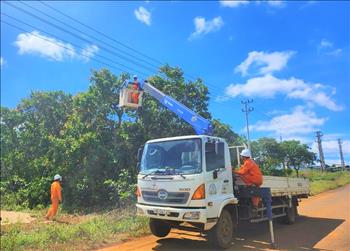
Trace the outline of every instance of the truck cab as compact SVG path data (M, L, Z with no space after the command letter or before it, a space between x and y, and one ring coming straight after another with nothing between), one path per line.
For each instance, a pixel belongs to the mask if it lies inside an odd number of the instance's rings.
M228 146L225 140L221 138L203 135L193 135L152 140L148 141L143 148L140 158L137 191L138 200L137 205L138 213L147 216L151 218L151 230L156 235L162 237L166 233L158 234L157 230L153 231L156 227L160 230L162 224L168 226L169 232L171 227L186 228L190 227L197 228L198 231L209 231L217 222L223 209L228 205L237 205L237 199L233 194L232 174L232 170ZM156 226L152 226L152 221L155 222Z

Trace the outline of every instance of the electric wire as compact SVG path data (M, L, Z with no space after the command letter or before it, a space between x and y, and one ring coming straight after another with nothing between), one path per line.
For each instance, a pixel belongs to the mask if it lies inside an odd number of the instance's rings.
M32 6L31 6L23 1L18 1L21 3L29 8L30 8L62 24L69 27L74 30L82 34L98 41L116 50L120 51L120 52L129 56L133 58L137 58L138 60L142 61L151 66L157 69L158 69L158 66L151 63L141 58L135 56L112 45L92 35L85 33L87 32L82 32L82 31L69 24L58 19L53 16L46 13ZM43 3L44 2L39 2L45 6L49 6L48 5ZM60 13L66 17L68 17L68 15L67 15L63 13Z
M138 51L138 50L126 45L123 43L92 27L84 23L69 15L64 13L56 8L55 8L48 4L43 2L44 1L39 1L41 4L72 20L85 27L91 30L108 39L111 41L123 46L124 47L131 50L136 53L149 59L162 65L165 65L160 60L156 59ZM204 81L205 84L220 93L222 93L222 90L218 89L216 86ZM199 78L197 76L197 78L186 73L184 73L184 76L186 76L192 80L195 81ZM152 65L158 68L160 67L153 64Z
M164 64L164 63L156 59L138 51L129 46L126 45L126 44L119 41L96 29L91 26L87 25L73 17L69 15L68 15L61 11L42 1L37 1L39 2L43 5L72 20L87 28L112 41L140 55L162 65Z
M5 2L6 3L12 7L20 11L37 19L46 24L48 24L66 33L70 34L70 35L86 42L95 44L94 41L89 40L68 30L50 22L30 12L12 4ZM151 72L153 73L155 72L159 74L165 75L164 73L155 71L155 70L145 66L139 63L129 59L125 57L98 44L101 48L101 49L106 51L110 53L121 57L125 60L147 69ZM56 18L49 15L25 3L21 2L23 4L30 8L35 10L46 16L51 18L60 23L72 28L72 29L89 37L94 37L90 35L82 32L76 28L66 23L61 21ZM220 96L222 91L213 87L206 82L204 83L210 87L211 87L211 91L209 88L209 93L212 93L217 95ZM63 13L61 14L68 17L69 17L76 21L85 26L83 23ZM101 41L105 44L107 44L105 42L97 38L94 39ZM108 44L107 45L113 48L117 48ZM94 30L96 30L91 27L86 25L86 27L89 27ZM48 6L48 5L40 2L46 6ZM147 74L142 73L146 76ZM50 6L53 10L54 8ZM102 34L104 33L100 32L98 32ZM59 10L56 11L60 12ZM132 49L135 51L137 50ZM117 39L116 42L118 42ZM129 66L128 69L130 69ZM119 64L121 63L116 63Z
M83 37L84 36L79 35L51 22L40 17L26 10L11 3L5 2L5 3L14 8L28 15L33 17L38 20L39 20L44 23L54 27L59 30L71 35L72 36L88 43L97 45L99 47L105 51L109 53L119 57L129 62L139 66L152 72L155 70L153 69L152 69L126 57L109 49L102 45L90 40ZM67 24L67 26L71 26L69 25ZM64 25L64 22L60 22L63 23Z
M123 69L105 62L97 59L93 57L90 57L82 53L78 53L81 56L86 58L90 60L90 59L99 63L107 66L114 69L118 70L122 72L126 72L125 69ZM32 33L30 34L38 38L46 41L50 43L65 49L73 53L77 53L77 52L71 48L54 42L51 40L43 37ZM5 24L21 31L28 32L29 34L29 31L16 25L9 23L4 20L1 19L1 22ZM5 13L0 13L3 14Z

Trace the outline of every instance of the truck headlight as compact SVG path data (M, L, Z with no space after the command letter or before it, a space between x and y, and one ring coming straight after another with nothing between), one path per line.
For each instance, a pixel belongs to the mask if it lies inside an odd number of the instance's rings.
M198 211L194 211L192 212L188 212L184 214L183 219L192 220L198 220L200 217L200 212Z

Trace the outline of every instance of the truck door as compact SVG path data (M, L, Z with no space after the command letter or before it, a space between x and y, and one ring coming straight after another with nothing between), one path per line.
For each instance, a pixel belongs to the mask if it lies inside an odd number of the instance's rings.
M233 196L232 189L232 173L230 164L229 153L227 145L225 142L211 142L209 141L205 143L205 155L204 159L205 165L205 172L207 203L207 208L208 218L214 218L218 217L218 214L222 201Z

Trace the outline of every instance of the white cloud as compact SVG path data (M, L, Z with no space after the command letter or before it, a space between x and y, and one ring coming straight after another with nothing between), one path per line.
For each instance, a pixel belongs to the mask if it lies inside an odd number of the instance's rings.
M82 51L81 49L81 55L83 60L87 62L88 60L89 62L90 58L94 57L94 56L99 50L99 48L95 45L90 45L86 46Z
M211 20L205 20L205 18L201 17L195 17L194 19L195 31L191 34L189 38L190 40L200 36L206 34L217 31L224 25L224 23L220 15L219 17L216 17Z
M0 66L2 67L6 62L4 58L2 57L0 57Z
M334 56L336 57L340 56L343 51L343 50L339 48L334 50L333 50L327 53L327 55Z
M139 8L134 10L135 17L140 21L143 23L144 23L149 26L151 25L151 13L145 8L141 6Z
M243 1L245 0L239 1L234 1L230 0L232 1L220 1L220 5L226 7L234 8L239 6L241 5L245 5L249 4L249 1Z
M317 84L307 83L303 80L292 77L288 79L279 79L270 74L265 75L265 76L248 79L245 84L232 84L227 87L225 91L226 98L233 98L240 95L251 97L255 96L256 97L271 98L278 94L283 94L292 99L300 99L308 103L317 105L333 111L339 111L344 108L338 105L337 105L333 99L325 92L331 89L332 94L336 93L334 89L322 84L316 83Z
M283 8L285 5L285 1L273 0L269 0L271 1L267 1L267 4L273 7L279 8Z
M221 0L220 3L220 5L224 7L235 8L241 6L246 5L254 1L241 0ZM271 0L267 1L255 1L255 3L259 5L260 5L261 2L266 3L270 6L273 7L281 8L284 7L286 2L285 1L275 0Z
M37 31L33 31L29 33L22 33L17 36L17 40L14 43L19 49L18 53L21 55L28 54L32 54L47 58L51 60L58 61L62 61L67 58L72 58L76 56L75 50L73 46L67 43L64 43L54 38L48 37L41 34Z
M327 48L331 48L333 47L333 43L325 39L323 39L320 41L319 48L320 49Z
M60 41L52 37L49 37L41 34L37 31L33 31L29 33L22 33L18 35L16 40L14 43L18 48L18 52L20 55L29 54L37 55L54 61L63 61L67 59L77 59L87 61L97 53L99 49L96 45L88 45L79 53L71 44Z
M341 55L343 51L343 49L339 48L335 48L334 43L326 39L322 39L318 45L318 51L330 56L334 56L337 57Z
M308 110L301 106L297 106L291 113L287 114L279 115L274 117L269 121L259 121L255 124L250 127L252 131L259 131L272 132L276 135L282 134L284 139L290 138L297 139L303 139L305 134L308 134L315 131L326 122L327 118L318 118L314 112Z
M270 53L264 52L253 51L248 53L248 57L239 65L235 68L235 72L239 72L244 76L248 75L248 71L251 66L256 66L259 74L264 74L269 73L283 69L287 65L288 61L295 53L294 51L290 51L274 52Z

